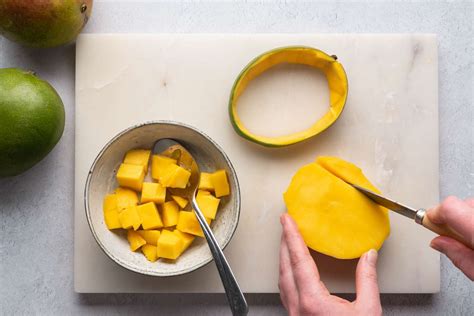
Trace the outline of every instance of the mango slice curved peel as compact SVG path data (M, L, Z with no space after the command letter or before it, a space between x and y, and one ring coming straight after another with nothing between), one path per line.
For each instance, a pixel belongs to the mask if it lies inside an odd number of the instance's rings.
M341 114L345 105L348 93L348 83L346 74L342 65L337 61L337 57L329 55L317 49L303 46L295 46L278 48L264 53L253 60L243 69L235 81L231 93L229 101L229 113L231 122L236 132L241 136L253 142L269 147L282 147L300 142L319 134L333 124ZM321 70L326 76L328 83L330 104L326 114L306 130L279 137L268 137L255 134L248 130L238 115L237 110L238 100L250 82L267 70L280 63L289 63L306 65Z
M294 219L305 242L309 248L324 254L340 259L350 259L357 258L370 249L380 249L383 243L390 233L388 211L373 202L346 182L353 183L371 190L379 192L364 175L360 169L351 163L335 157L319 157L316 161L304 166L297 171L284 195L284 200L289 214Z

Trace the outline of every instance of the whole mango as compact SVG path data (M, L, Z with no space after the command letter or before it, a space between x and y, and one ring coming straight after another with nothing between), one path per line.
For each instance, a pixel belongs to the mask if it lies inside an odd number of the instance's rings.
M17 175L32 167L46 156L54 147L62 136L65 120L65 114L63 102L53 87L47 82L41 79L31 72L15 68L0 69L0 178Z
M0 0L0 34L11 40L27 46L36 47L52 47L62 45L74 41L89 19L92 9L92 4L93 0Z

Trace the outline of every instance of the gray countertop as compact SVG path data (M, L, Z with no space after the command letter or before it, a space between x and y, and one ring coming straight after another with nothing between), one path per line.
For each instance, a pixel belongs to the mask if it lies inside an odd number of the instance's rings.
M474 193L474 113L472 88L473 84L473 2L379 2L330 2L292 3L259 1L253 3L235 2L181 3L152 1L128 3L96 0L93 15L84 32L213 33L217 32L238 33L271 32L314 33L438 33L439 49L440 183L441 199L451 194L466 197ZM61 141L49 156L29 171L17 177L0 180L0 214L1 220L0 243L0 315L28 314L48 315L91 314L116 314L217 315L228 314L225 295L101 294L76 294L73 290L73 227L74 97L75 50L73 45L61 48L41 50L27 49L0 38L0 67L20 67L35 70L39 75L52 83L64 101L67 117L65 131ZM381 295L385 314L474 315L474 285L443 256L441 263L441 293L432 295ZM252 315L271 315L286 314L276 294L260 295L248 295Z

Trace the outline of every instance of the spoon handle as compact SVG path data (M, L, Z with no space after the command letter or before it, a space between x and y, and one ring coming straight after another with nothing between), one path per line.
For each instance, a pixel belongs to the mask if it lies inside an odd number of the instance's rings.
M195 197L192 198L192 205L205 236L219 273L221 278L233 316L247 315L248 311L248 306L244 296L222 251L216 240L214 235L197 204Z

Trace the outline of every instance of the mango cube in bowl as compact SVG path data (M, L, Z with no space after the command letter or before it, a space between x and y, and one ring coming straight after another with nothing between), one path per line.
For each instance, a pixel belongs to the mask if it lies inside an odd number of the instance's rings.
M199 184L198 189L203 190L210 191L214 191L214 188L211 181L211 173L201 172L200 175L200 180Z
M145 173L142 166L122 163L119 168L117 174L117 180L120 186L127 187L132 189L136 191L141 191L143 182L145 175Z
M212 174L210 178L211 178L212 185L214 188L215 196L218 197L226 196L230 194L230 189L225 170L218 170Z
M219 199L215 197L209 192L201 190L198 190L198 192L196 196L196 201L199 207L203 214L206 218L215 219L216 214L219 206L220 199Z
M179 214L178 223L176 227L176 228L182 232L188 233L194 235L202 237L204 237L204 234L197 219L196 214L192 211L180 211ZM209 224L211 223L211 219L207 218L206 219L207 223Z
M169 202L165 202L162 206L162 216L164 227L169 227L177 225L178 221L179 211L179 205L174 201L167 201Z
M152 245L156 246L157 244L157 242L160 236L160 231L158 230L138 230L137 233L144 239L148 245Z
M127 233L127 238L129 242L130 248L133 251L135 251L141 247L146 244L146 241L136 232L132 230L128 230Z
M124 209L130 206L136 206L138 203L138 196L136 192L132 190L125 188L123 188L119 187L115 189L115 194L117 198L117 209L119 213Z
M165 258L174 260L182 253L183 245L183 240L171 231L164 229L161 234L158 240L157 249L157 256L161 258Z
M141 224L143 228L143 229L147 230L148 229L155 229L163 227L163 224L157 209L156 205L152 202L148 202L148 203L140 205L136 207L138 213L141 220Z
M151 150L139 149L132 149L126 153L123 163L127 164L138 165L142 166L145 174L148 172L148 168L149 160L151 154Z
M130 229L132 228L137 231L141 224L141 220L137 210L137 206L130 206L125 209L121 212L119 214L119 218L121 225L123 229Z
M168 167L170 165L176 165L177 161L174 159L161 155L153 155L152 158L152 166L151 175L153 179L161 182L161 179L165 171Z
M159 183L144 182L142 188L141 199L141 203L153 202L158 204L162 204L165 202L166 196L166 188L164 187Z
M106 225L109 230L115 229L122 228L119 218L119 214L117 208L117 196L114 194L108 194L104 199L103 205L104 219Z

